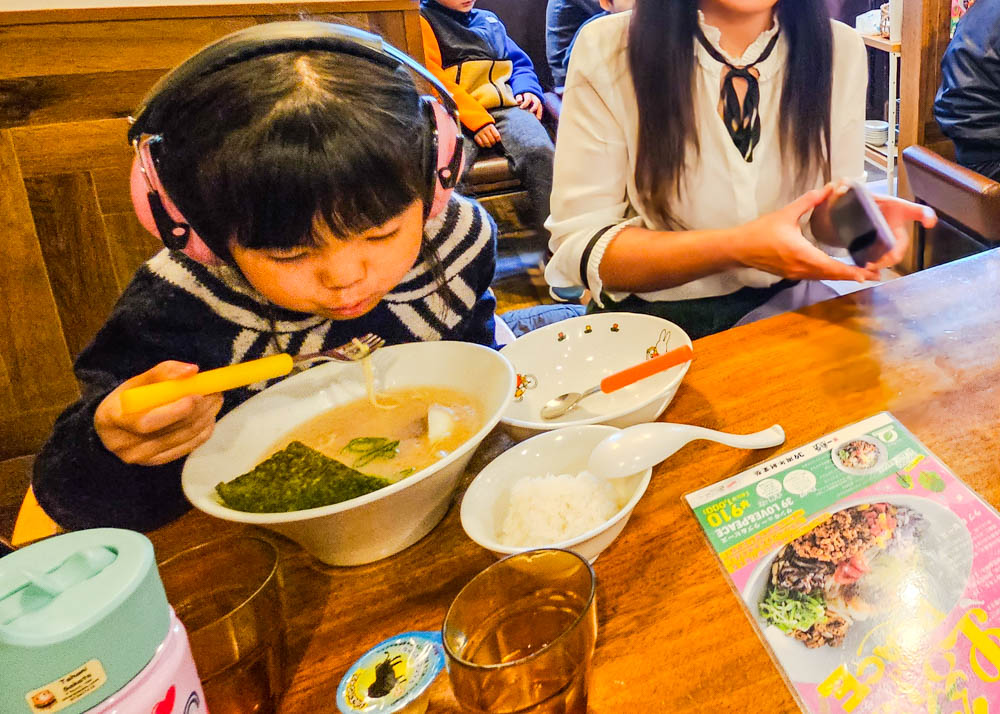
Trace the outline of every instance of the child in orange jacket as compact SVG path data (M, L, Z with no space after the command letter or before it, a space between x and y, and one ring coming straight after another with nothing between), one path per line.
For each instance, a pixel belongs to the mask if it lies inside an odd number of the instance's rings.
M451 92L458 106L463 128L473 141L467 143L467 166L475 159L476 147L485 148L499 146L512 162L515 173L529 193L538 227L549 214L554 147L547 132L540 122L543 111L541 99L542 91L530 59L509 37L503 24L493 12L474 9L475 0L421 0L421 18L426 66Z

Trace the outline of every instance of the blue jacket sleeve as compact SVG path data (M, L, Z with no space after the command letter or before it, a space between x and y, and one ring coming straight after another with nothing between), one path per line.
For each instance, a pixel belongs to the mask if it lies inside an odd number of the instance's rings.
M529 92L541 98L543 93L532 63L526 53L507 35L506 42L506 52L513 65L510 82L511 88L515 95Z
M151 467L126 464L104 447L94 428L93 422L96 409L107 393L99 392L81 400L65 411L57 421L51 437L36 460L32 484L38 502L49 516L66 530L99 527L116 527L144 531L151 530L180 516L189 508L180 487L183 459L161 466Z

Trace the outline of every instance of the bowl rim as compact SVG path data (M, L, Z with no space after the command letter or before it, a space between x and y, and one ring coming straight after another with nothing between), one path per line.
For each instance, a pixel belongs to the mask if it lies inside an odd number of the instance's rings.
M539 431L552 431L561 428L588 425L600 425L638 411L663 398L672 390L676 390L685 376L694 358L680 365L681 369L675 378L663 389L658 391L640 404L611 412L573 421L533 421L506 416L506 411L510 409L512 399L506 406L500 420L502 424ZM591 315L578 316L547 325L527 333L501 348L501 354L512 345L528 337L563 331L567 325L580 321L590 321L613 315L620 321L622 317L647 319L659 322L682 335L687 345L693 349L693 341L683 328L666 319L643 313L619 312L602 312Z
M624 518L629 516L645 493L651 481L652 466L631 476L642 475L630 499L609 518L598 525L572 538L550 544L543 544L531 546L510 546L502 544L496 540L485 541L473 536L466 527L467 510L466 505L466 496L483 474L487 472L505 455L533 440L546 438L551 439L556 438L557 432L568 431L593 431L600 430L609 435L622 430L617 427L600 424L577 424L537 434L521 442L492 460L475 476L463 493L460 511L460 519L463 530L468 538L482 547L493 552L509 555L531 550L555 548L560 549L569 549L596 536L612 527Z
M507 397L502 405L491 417L487 419L479 430L446 456L415 473L390 485L364 495L338 503L295 511L268 513L255 513L236 510L217 502L208 495L192 494L191 479L185 479L182 470L182 490L191 505L209 515L229 521L265 525L281 525L324 517L363 506L390 496L422 481L442 470L477 446L500 421L500 416L512 397L517 378L512 365L499 351L482 345L454 340L407 343L388 346L379 351L418 345L434 345L446 342L460 345L489 354L506 373L507 382L506 391ZM294 380L301 380L311 373L314 379L316 370L332 371L331 382L336 378L336 372L344 371L350 365L343 363L329 362L291 376L251 397L226 414L220 421L228 418L244 405L274 389Z

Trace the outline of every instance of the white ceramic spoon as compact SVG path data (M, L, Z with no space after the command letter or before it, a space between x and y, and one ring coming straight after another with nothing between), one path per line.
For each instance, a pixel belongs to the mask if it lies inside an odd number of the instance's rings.
M608 479L622 478L644 470L664 460L691 441L701 439L713 441L737 448L752 449L768 448L782 444L785 440L785 434L780 424L752 434L738 435L685 424L656 422L640 424L625 428L601 441L594 449L589 459L588 470L592 473Z

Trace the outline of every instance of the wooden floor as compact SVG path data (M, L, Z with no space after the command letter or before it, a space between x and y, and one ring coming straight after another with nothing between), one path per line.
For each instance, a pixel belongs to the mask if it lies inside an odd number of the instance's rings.
M513 239L501 242L498 251L497 268L493 288L497 301L497 312L502 313L515 309L553 303L542 273L543 262L545 255L545 245L543 241L524 239Z

